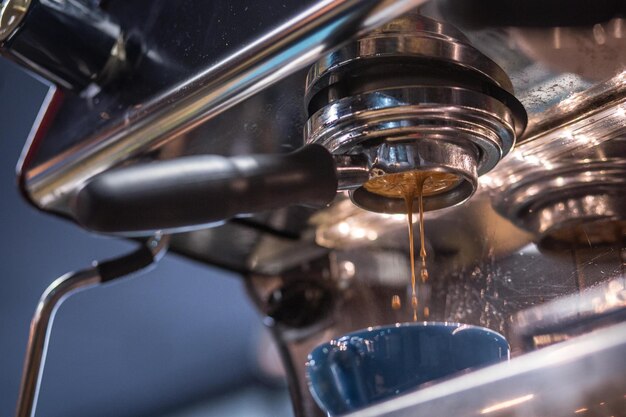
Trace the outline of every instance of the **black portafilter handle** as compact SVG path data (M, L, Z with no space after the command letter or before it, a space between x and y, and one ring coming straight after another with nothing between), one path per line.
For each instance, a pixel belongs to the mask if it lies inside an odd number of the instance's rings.
M160 161L110 170L96 176L85 184L76 197L73 208L75 218L79 224L92 231L133 236L148 235L158 231L176 231L187 230L228 219L237 215L275 209L297 204L321 207L331 202L336 194L338 183L334 159L331 153L320 145L308 145L292 153L277 155L260 155L227 157L211 155L182 157L172 160Z

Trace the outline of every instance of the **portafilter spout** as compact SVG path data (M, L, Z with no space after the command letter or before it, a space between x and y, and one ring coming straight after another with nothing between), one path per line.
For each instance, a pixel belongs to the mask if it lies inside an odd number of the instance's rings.
M382 177L416 171L439 173L438 181L426 182L424 192L424 210L435 210L462 203L476 191L478 176L490 171L512 148L526 126L527 117L524 108L514 96L511 81L500 67L472 46L464 35L449 25L413 13L397 19L349 45L324 57L311 68L307 78L305 103L310 116L305 128L305 142L311 144L320 144L336 155L352 156L366 173L366 181L344 184L355 204L370 211L386 213L400 213L405 211L404 200L371 186Z

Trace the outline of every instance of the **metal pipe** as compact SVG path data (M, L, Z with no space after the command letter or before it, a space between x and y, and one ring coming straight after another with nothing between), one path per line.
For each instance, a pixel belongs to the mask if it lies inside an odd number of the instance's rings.
M150 101L127 115L114 126L87 139L74 149L67 152L61 163L45 165L31 171L26 184L33 200L43 209L57 209L88 178L158 145L175 136L182 134L207 121L251 96L315 62L319 58L354 37L362 35L422 4L426 0L326 0L320 2L227 58Z
M45 362L51 327L57 309L66 298L82 290L94 287L102 283L96 267L66 274L54 281L46 290L41 297L31 323L26 355L19 396L16 417L30 417L34 415Z
M338 190L351 190L359 187L369 180L369 170L367 157L363 154L355 154L351 155L347 154L334 155L334 157L338 182Z
M138 250L128 255L104 262L80 271L67 273L56 280L47 288L41 297L32 320L31 324L17 406L16 417L34 417L37 401L43 373L50 334L55 314L62 303L70 296L82 291L130 274L146 267L158 261L164 254L167 248L169 237L156 236L150 239Z

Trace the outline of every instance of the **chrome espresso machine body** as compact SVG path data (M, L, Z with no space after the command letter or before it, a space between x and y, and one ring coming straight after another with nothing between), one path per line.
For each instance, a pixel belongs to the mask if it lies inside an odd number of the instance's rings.
M29 138L19 168L20 188L33 206L97 232L143 240L138 252L59 278L44 295L33 320L18 410L19 417L33 416L50 322L59 303L70 294L137 271L157 260L167 248L194 259L240 273L253 302L266 317L283 359L297 416L324 416L310 395L304 373L307 354L319 344L357 329L410 321L408 244L404 201L375 194L365 185L376 178L418 170L448 175L424 195L429 280L418 287L421 320L481 325L504 334L513 345L512 361L443 381L360 411L363 416L453 415L626 416L626 7L619 1L584 2L492 0L347 0L259 2L166 2L2 0L0 4L0 53L53 82ZM403 301L399 308L390 308L395 294Z

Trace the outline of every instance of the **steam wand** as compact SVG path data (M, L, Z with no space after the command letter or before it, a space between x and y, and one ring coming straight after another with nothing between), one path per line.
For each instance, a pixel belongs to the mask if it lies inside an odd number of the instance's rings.
M137 250L129 254L110 260L95 264L89 268L74 272L67 273L56 280L48 287L41 297L31 323L26 355L16 413L16 417L34 417L46 356L51 329L55 314L62 303L70 296L82 291L126 276L144 269L159 261L166 252L170 236L162 236L158 234L148 240Z

